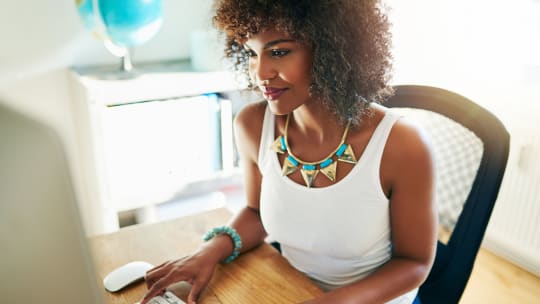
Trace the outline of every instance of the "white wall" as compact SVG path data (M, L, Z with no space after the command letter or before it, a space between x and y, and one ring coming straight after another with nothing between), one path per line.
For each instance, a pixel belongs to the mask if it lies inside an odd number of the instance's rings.
M511 2L502 0L479 0L471 1L463 0L445 1L413 0L405 1L391 0L387 2L393 7L392 15L394 38L395 73L394 82L399 83L420 83L439 86L458 92L493 110L504 120L509 122L516 117L530 117L531 110L540 110L540 104L534 102L540 95L540 34L540 0L516 0Z
M75 0L20 0L16 1L0 0L0 35L2 39L0 50L0 90L12 82L30 78L34 75L69 66L79 66L119 62L119 59L108 53L99 40L95 38L84 28L76 10ZM136 48L134 54L134 62L181 58L189 57L189 40L190 32L197 29L208 29L210 24L210 13L211 0L190 1L186 0L163 0L164 10L164 23L158 34L146 44Z

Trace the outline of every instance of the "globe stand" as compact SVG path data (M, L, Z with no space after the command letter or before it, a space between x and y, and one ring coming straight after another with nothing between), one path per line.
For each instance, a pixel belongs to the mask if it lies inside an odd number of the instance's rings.
M123 80L136 78L141 75L139 75L140 71L134 68L131 58L132 51L128 48L124 48L124 51L120 57L121 59L121 63L119 71L116 72L114 76L117 79Z
M121 70L124 72L132 72L133 68L130 52L127 50L126 49L125 55L121 57Z

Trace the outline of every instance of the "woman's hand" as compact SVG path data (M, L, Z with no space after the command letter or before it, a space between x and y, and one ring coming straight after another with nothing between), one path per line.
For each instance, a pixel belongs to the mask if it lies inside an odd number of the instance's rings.
M200 293L206 286L210 280L216 266L219 261L200 252L175 260L166 262L148 271L145 277L146 283L149 290L141 302L141 304L145 304L152 298L164 292L167 287L175 283L183 281L190 283L192 286L188 298L188 304L195 303Z
M177 260L167 262L154 268L147 272L145 279L149 290L143 299L140 304L146 304L151 298L164 292L167 287L178 282L189 282L192 286L188 298L188 304L194 304L200 293L206 286L210 280L217 265L220 261L224 260L232 254L234 250L234 244L230 236L221 233L203 244L195 253ZM229 225L235 229L240 235L242 240L242 252L249 250L261 244L266 236L266 233L262 225L257 206L252 204L240 210L233 219Z

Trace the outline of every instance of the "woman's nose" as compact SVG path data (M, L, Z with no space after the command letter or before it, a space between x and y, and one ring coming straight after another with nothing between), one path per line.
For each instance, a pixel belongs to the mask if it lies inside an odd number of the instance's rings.
M258 83L266 81L275 78L277 74L277 70L275 68L271 63L264 59L258 57L252 59L250 66L251 73L255 79L255 82Z

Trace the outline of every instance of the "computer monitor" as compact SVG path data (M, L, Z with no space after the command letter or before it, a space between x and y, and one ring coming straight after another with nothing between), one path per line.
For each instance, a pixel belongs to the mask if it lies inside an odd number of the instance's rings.
M59 138L51 128L24 116L2 105L0 100L0 303L23 303L98 304L103 303L102 295L95 275L89 248L82 225L63 147Z

